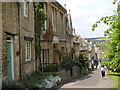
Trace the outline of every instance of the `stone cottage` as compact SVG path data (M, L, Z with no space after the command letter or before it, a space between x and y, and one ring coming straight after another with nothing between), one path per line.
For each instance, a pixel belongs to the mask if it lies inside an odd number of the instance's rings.
M67 12L65 8L60 4L58 3L60 2L45 2L44 5L44 10L47 16L47 19L44 24L44 29L45 29L42 34L41 37L41 63L40 61L41 65L43 62L43 64L47 63L45 64L50 63L57 63L61 61L60 55L64 55L64 54L66 51L66 37L65 22L64 23L65 19L65 15Z
M82 39L82 42L80 46L80 52L85 52L87 54L89 61L89 68L92 68L92 64L94 64L97 63L98 59L98 54L96 50L96 46L92 44L91 40L89 43L87 40ZM94 63L94 62L95 62L96 63Z
M35 60L34 37L34 11L33 2L29 2L23 1L25 2L2 2L2 28L3 32L2 47L2 74L3 80L7 80L5 79L11 80L15 80L22 79L28 75L35 71Z
M73 44L75 51L75 57L78 58L79 58L80 54L80 39L81 39L80 35L75 35L74 37Z
M65 18L66 28L66 42L67 50L67 54L69 54L71 56L72 60L75 59L75 55L74 42L73 44L75 35L75 29L73 28L71 15L71 11L69 9L68 15L67 13Z

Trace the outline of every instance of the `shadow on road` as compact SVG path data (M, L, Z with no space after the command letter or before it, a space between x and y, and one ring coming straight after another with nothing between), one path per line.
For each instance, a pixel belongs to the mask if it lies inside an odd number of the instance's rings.
M93 71L87 75L80 78L75 79L71 80L65 84L68 84L66 85L62 84L65 85L61 88L67 87L68 88L72 87L79 88L105 88L109 90L108 87L110 87L115 83L107 77L106 77L102 79L101 76L100 70L97 70ZM60 88L62 86L61 84Z
M81 81L87 79L91 77L89 74L94 74L94 72L92 72L87 75L77 78L67 81L63 83L63 82L58 86L56 87L58 88L62 87L64 84L73 83L79 81Z
M80 80L84 80L90 78L92 76L85 76L79 79Z
M116 76L120 76L120 74L108 74L106 75Z
M92 74L94 74L94 72L89 73Z

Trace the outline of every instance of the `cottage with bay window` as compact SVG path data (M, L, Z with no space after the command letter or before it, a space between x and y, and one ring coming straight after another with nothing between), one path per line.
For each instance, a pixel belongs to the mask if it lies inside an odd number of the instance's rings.
M45 12L47 16L47 20L45 20L44 25L44 30L41 36L41 59L40 63L42 64L42 69L44 66L48 66L45 64L51 64L51 63L55 65L59 63L61 61L59 56L59 52L63 52L62 53L63 56L66 51L66 35L65 20L65 15L67 12L67 10L58 2L45 2L44 5L44 12Z

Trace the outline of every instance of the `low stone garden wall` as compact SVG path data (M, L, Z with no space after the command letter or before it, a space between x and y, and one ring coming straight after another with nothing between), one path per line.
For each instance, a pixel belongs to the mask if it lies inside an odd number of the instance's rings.
M64 68L59 71L60 74L62 78L62 82L65 82L70 80L74 78L77 78L81 76L80 73L80 68L79 67L75 65L76 66L73 66L71 70L68 70L64 69Z

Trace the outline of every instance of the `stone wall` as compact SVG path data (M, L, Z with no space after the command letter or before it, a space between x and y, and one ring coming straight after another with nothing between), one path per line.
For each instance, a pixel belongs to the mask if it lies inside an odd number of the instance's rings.
M28 74L33 72L35 69L35 52L34 43L35 45L34 39L35 41L34 36L34 17L33 2L29 3L29 12L28 17L25 17L23 11L24 13L24 3L22 2L19 3L15 2L3 2L2 5L3 10L2 13L3 17L2 18L3 35L3 39L2 44L3 45L2 52L2 64L3 64L2 68L3 74L2 72L3 80L7 79L7 59L6 55L7 56L6 52L7 50L6 48L7 36L11 36L13 40L13 57L14 61L13 59L14 65L14 79L16 80L20 79L20 75L21 75L20 71L22 68L22 76L23 74L28 72ZM32 43L32 58L31 62L27 62L26 64L25 59L25 46L26 40L24 39L25 35L26 37L30 37L33 38ZM19 6L20 4L20 8Z
M60 74L62 77L62 82L66 82L72 79L80 77L80 68L76 66L73 66L72 71L73 76L72 74L71 76L71 71L70 70L62 69L60 70Z
M6 53L6 39L7 35L3 32L3 34L1 35L3 35L2 39L3 37L2 42L2 79L5 79L7 75L7 66ZM2 26L3 31L4 31L3 27ZM2 13L2 15L3 15L3 14ZM2 21L2 23L3 23L3 22Z
M0 43L0 90L1 90L2 82L2 43ZM0 42L2 42L2 2L0 2Z
M27 73L29 75L35 71L36 68L35 64L36 66L35 61L36 61L35 58L35 50L34 43L35 45L34 30L34 13L33 2L29 2L28 5L28 15L26 16L24 16L24 4L22 1L20 4L20 41L21 53L22 67L22 76L24 77L25 75L25 78ZM26 42L28 40L25 40L25 37L31 38L34 40L31 40L31 54L32 52L31 56L31 60L30 61L26 61L25 58L26 50L25 52Z
M18 16L18 7L16 2L2 2L2 9L3 7L2 12L2 26L3 34L2 45L3 45L2 52L2 66L3 64L2 69L3 74L2 72L2 74L3 80L7 79L7 64L8 66L7 61L7 49L6 47L7 37L10 36L12 37L13 45L13 61L14 65L13 66L14 77L15 81L17 79L19 79L19 55L16 55L16 52L19 51L19 31Z
M18 14L17 13L18 9L16 3L14 2L2 2L3 4L2 5L3 11L2 9L3 18L2 16L3 22L2 20L3 24L2 22L4 29L4 31L7 32L11 32L13 34L17 34L19 29L18 30L17 24L19 23L16 22L18 18L17 16Z

